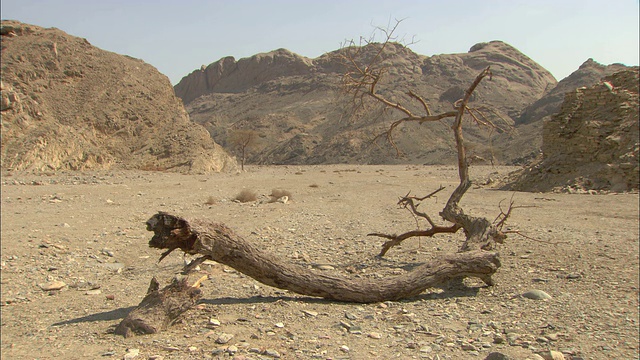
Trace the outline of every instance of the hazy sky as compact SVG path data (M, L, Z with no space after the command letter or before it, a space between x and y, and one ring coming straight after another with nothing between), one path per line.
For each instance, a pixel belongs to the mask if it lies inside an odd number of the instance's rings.
M604 65L617 62L632 65L639 64L639 0L325 0L146 0L1 0L1 17L44 27L56 27L72 35L86 38L93 45L106 50L142 59L154 66L175 84L191 72L226 56L233 56L237 59L283 47L301 55L313 58L325 52L338 49L344 40L371 34L375 26L385 26L396 19L404 19L397 34L419 41L410 47L415 52L424 55L467 52L473 44L495 40L502 40L512 45L547 69L559 80L567 76L590 57Z

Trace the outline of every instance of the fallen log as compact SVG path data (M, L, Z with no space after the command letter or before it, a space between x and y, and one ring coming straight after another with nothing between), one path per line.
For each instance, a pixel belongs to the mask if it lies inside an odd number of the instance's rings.
M181 315L197 303L198 300L202 298L202 293L199 287L202 280L206 279L206 276L197 281L193 285L189 285L188 277L181 279L174 278L170 284L159 290L159 283L154 276L151 281L147 293L139 305L128 314L115 329L114 334L128 337L138 334L151 334L159 332L165 329L178 320Z
M258 249L224 225L202 220L190 221L161 211L146 222L147 230L155 232L149 243L150 247L167 250L161 256L160 261L175 249L179 249L189 254L202 256L198 261L209 259L228 266L266 285L291 291L299 294L346 302L368 303L403 299L418 295L428 288L440 286L451 280L466 277L477 277L489 285L493 285L492 276L501 265L497 251L473 250L460 253L451 254L422 265L405 274L381 279L353 279L342 276L319 273L297 265L284 263L281 257L273 256Z

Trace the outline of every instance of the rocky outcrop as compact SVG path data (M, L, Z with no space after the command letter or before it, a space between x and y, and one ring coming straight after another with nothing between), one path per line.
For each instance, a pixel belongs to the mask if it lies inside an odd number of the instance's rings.
M371 140L384 129L397 114L374 105L366 111L354 111L353 100L341 93L340 78L346 69L342 56L346 50L340 49L311 60L282 49L236 61L232 58L225 58L193 72L175 86L176 94L182 98L192 120L205 126L216 141L225 146L229 128L247 128L261 133L261 143L248 158L249 163L276 164L360 163L444 163L455 162L450 129L446 123L410 124L399 129L396 143L405 156L399 159L393 149L373 145ZM421 106L408 98L406 92L412 90L424 98L434 112L448 111L481 70L490 65L493 73L492 81L483 82L474 94L472 106L489 105L502 117L493 116L494 121L512 123L525 107L538 99L557 83L550 73L513 47L500 40L474 45L468 53L427 56L420 55L399 44L388 43L380 55L388 74L378 88L387 97L419 111ZM467 138L478 156L491 159L490 131L469 126ZM370 44L363 48L358 61L363 63L380 52L380 44Z
M598 63L592 59L588 59L577 70L561 81L550 91L538 100L524 109L522 113L516 120L516 125L527 124L542 120L555 114L559 111L564 99L565 93L570 92L580 87L587 86L591 86L597 83L604 77L629 68L625 65L619 64L603 65Z
M284 76L308 75L313 67L312 60L293 53L285 49L279 49L274 51L255 55L249 58L244 58L237 61L232 57L226 57L207 66L193 72L181 80L175 87L175 93L186 104L202 95L210 93L239 93L265 82Z
M96 170L118 168L202 172L218 171L234 168L235 160L213 141L204 128L191 122L181 102L175 95L168 79L151 66L140 60L98 49L84 39L71 36L57 29L47 29L14 21L2 21L2 73L1 96L2 126L2 171L17 171Z
M597 191L638 191L639 185L640 136L639 131L639 83L638 66L603 78L599 84L587 88L583 87L567 93L560 111L544 124L543 131L542 161L531 167L512 175L514 179L504 188L525 191L561 191L574 192Z

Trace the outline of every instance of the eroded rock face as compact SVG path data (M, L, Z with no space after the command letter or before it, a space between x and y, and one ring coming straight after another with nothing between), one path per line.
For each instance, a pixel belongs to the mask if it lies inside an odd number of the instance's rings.
M627 66L620 64L603 65L598 63L592 59L588 59L575 71L567 77L563 79L550 91L538 100L525 108L521 115L516 120L516 125L529 124L538 121L545 120L559 111L564 100L564 94L584 86L591 86L599 82L605 76L611 75L619 71L628 70Z
M1 88L2 134L2 170L16 171L99 170L117 168L202 172L220 171L235 167L235 161L211 139L206 129L191 122L181 102L174 94L169 80L150 65L141 60L101 50L93 46L85 39L74 37L54 28L47 29L14 21L2 21L2 84Z
M393 111L385 111L377 104L369 105L369 111L355 111L351 97L341 92L341 77L346 70L343 56L348 49L339 49L312 60L281 49L239 60L224 58L191 73L175 86L176 94L182 98L192 120L205 126L216 141L224 146L229 135L225 129L232 127L254 130L261 134L261 145L252 151L248 159L249 163L272 164L319 164L342 163L388 164L397 163L455 163L456 157L450 127L445 123L409 124L399 129L394 140L405 156L399 159L394 149L382 142L376 147L371 140L401 114ZM480 71L490 65L493 73L492 80L483 81L473 96L471 106L488 105L503 117L493 117L494 121L512 123L525 107L538 99L558 83L549 72L513 47L499 40L475 45L468 53L427 56L420 55L399 44L389 43L382 51L379 44L370 44L363 48L357 60L363 64L375 56L379 56L387 72L379 87L383 95L418 112L422 111L421 105L408 97L406 93L411 90L423 97L434 113L449 111ZM474 155L488 159L494 154L489 145L490 131L469 125L465 130ZM498 154L497 164L503 158Z
M635 191L639 190L638 165L640 154L638 92L639 82L638 67L605 76L599 84L589 87L583 87L567 93L559 113L553 116L543 126L543 158L541 162L519 173L516 178L507 188L515 190L530 191L557 191L578 192L592 190L599 190L620 192L625 191Z

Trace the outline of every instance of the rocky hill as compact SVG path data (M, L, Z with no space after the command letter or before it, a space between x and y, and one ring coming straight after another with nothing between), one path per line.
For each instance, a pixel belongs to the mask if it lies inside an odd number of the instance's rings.
M566 78L559 81L557 85L538 100L525 108L515 120L515 127L513 131L497 135L493 143L495 152L501 154L506 163L517 165L529 164L541 154L542 143L543 123L550 120L552 116L560 111L566 93L581 87L588 87L599 83L603 77L631 68L620 64L603 65L596 62L592 59L588 59L575 71Z
M639 127L639 81L638 66L605 77L596 85L589 87L582 87L566 93L560 111L544 123L543 130L542 161L513 175L506 189L529 191L562 191L573 192L600 191L636 191L640 188L639 181L640 140Z
M229 133L235 129L251 129L259 133L261 141L253 150L249 162L268 164L373 163L445 163L455 160L455 151L449 127L446 123L408 124L399 129L396 139L399 149L406 155L400 159L387 145L373 146L371 140L383 130L398 114L375 105L365 112L355 111L350 99L341 92L340 77L345 71L340 49L311 60L283 49L235 61L232 57L224 58L187 75L175 87L176 94L183 100L192 120L205 126L218 143L226 145ZM382 55L389 76L379 86L384 95L418 111L420 106L407 97L406 92L412 90L423 97L435 112L448 111L482 69L490 65L493 72L492 81L483 82L474 95L472 106L489 105L502 119L488 112L496 121L514 124L523 110L554 88L557 82L549 72L513 47L500 41L475 44L468 53L435 55L430 57L417 54L398 44L389 44ZM491 140L497 133L475 126L467 126L467 137L473 158L504 162L515 157L516 149L511 149L509 154L497 154ZM369 44L358 61L363 61L379 49L380 44Z
M1 21L2 61L1 105L2 117L2 171L48 171L122 168L201 172L219 171L235 167L235 161L218 145L212 140L204 128L191 122L180 100L175 96L168 78L141 60L101 50L93 46L85 39L74 37L54 28L47 29L14 21Z

